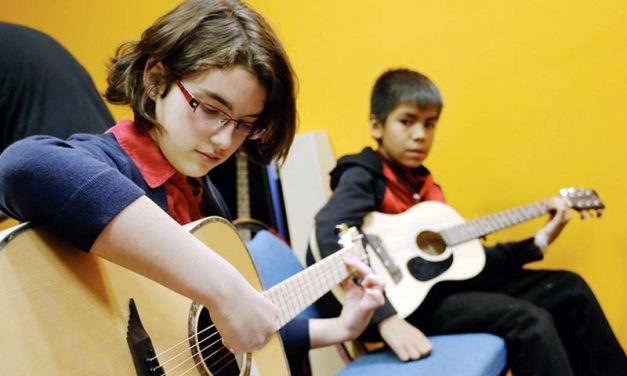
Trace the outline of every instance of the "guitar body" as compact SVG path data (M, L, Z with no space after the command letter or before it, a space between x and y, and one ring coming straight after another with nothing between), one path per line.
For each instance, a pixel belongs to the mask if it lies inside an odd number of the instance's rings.
M42 229L30 229L26 224L0 232L0 361L3 373L14 375L38 374L65 375L130 375L137 374L126 337L129 324L129 300L133 298L142 324L153 345L162 369L157 374L178 375L190 370L185 375L215 375L218 369L210 365L216 358L205 362L192 356L192 351L197 352L205 345L187 340L211 324L202 324L209 317L207 310L188 299L142 276L96 256L82 252ZM262 289L255 267L242 240L229 222L213 216L190 224L188 228L194 235L236 267L255 288ZM259 374L264 375L290 375L279 335L275 334L269 344L259 351L239 358L227 365L218 365L219 375ZM165 354L160 353L178 344L175 349ZM229 359L229 354L224 352L223 359Z
M372 243L372 237L378 238L393 264L399 268L396 278L390 272L390 267L385 265L385 260L371 247L366 248L372 269L386 281L385 294L400 316L405 318L415 311L435 284L447 280L464 280L475 276L485 267L485 255L481 242L475 239L454 246L438 245L437 233L444 228L463 223L464 219L452 208L444 203L433 201L427 201L418 204L400 214L393 215L374 212L365 217L362 231ZM436 243L436 251L429 250L431 243Z
M18 225L19 223L15 220L6 216L2 213L0 211L0 232L11 227Z

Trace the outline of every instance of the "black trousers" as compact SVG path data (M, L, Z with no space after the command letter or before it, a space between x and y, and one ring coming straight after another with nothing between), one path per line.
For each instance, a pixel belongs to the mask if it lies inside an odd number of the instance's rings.
M488 332L501 337L505 340L508 351L508 364L514 375L604 375L627 375L627 359L593 293L585 281L577 274L565 271L533 270L523 269L501 275L479 276L468 281L458 282L445 282L435 286L421 305L407 320L428 335L473 332Z

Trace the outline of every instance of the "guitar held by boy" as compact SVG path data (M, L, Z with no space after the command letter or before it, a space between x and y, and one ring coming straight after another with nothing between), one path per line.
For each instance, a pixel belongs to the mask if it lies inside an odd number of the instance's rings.
M485 254L479 239L489 234L541 216L550 213L547 204L549 200L544 200L475 219L467 222L451 207L440 201L428 201L422 202L399 214L385 214L378 212L373 212L366 216L362 228L368 243L366 248L373 270L385 280L387 297L400 316L405 317L415 311L435 284L447 280L460 280L472 278L482 271L485 265ZM595 191L587 189L563 188L558 199L563 200L568 207L581 213L583 219L596 215L600 217L605 206Z

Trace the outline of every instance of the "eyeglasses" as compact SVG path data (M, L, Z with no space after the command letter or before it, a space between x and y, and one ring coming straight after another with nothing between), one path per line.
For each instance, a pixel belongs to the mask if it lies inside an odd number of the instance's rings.
M251 140L259 139L266 129L260 127L254 123L237 120L234 119L224 112L217 108L208 104L202 102L194 97L191 93L179 79L176 82L183 95L195 114L198 114L203 124L205 124L211 127L221 127L226 126L232 121L235 125L235 130L238 134ZM201 111L197 112L195 111L200 107Z

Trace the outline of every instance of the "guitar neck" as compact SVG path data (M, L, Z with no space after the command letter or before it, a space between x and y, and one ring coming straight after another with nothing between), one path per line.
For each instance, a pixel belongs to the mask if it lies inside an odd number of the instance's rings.
M241 153L236 153L236 174L237 190L236 194L237 202L236 206L237 214L236 218L243 219L251 218L250 209L249 187L248 164L246 157ZM244 241L248 241L252 239L252 234L250 230L242 227L239 232Z
M344 263L343 256L347 254L359 254L360 245L355 245L343 249L327 257L311 266L299 273L294 275L280 283L265 291L264 295L272 301L279 309L279 323L281 327L292 319L310 305L312 304L335 286L349 276L350 272Z
M249 187L248 166L248 162L245 156L241 153L237 153L236 156L237 194L237 218L250 218L250 210Z
M547 205L549 200L547 199L487 216L482 217L448 228L440 232L440 234L448 246L460 244L470 240L477 239L489 234L547 214L549 210Z

